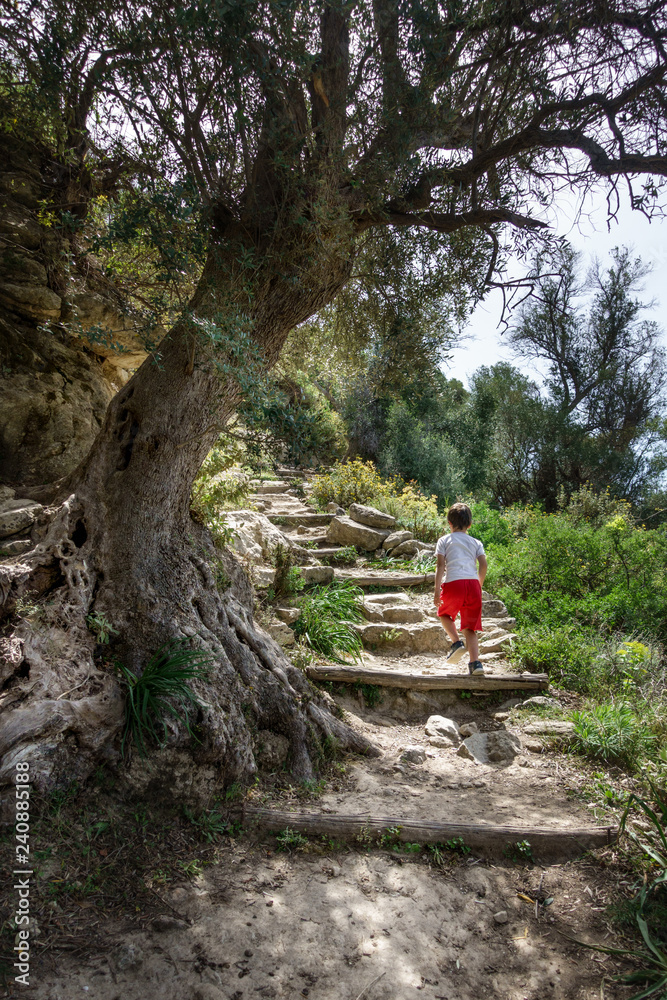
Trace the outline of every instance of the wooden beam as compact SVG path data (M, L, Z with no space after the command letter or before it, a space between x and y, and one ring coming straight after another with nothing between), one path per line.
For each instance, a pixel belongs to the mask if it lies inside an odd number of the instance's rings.
M523 674L511 673L474 676L467 674L421 674L364 667L356 665L351 666L339 665L315 665L306 666L306 673L313 681L331 681L341 683L360 683L414 690L536 690L546 690L549 682L547 674Z
M459 838L470 848L489 854L500 854L518 842L528 841L534 856L573 856L614 843L619 833L616 826L566 828L439 822L431 820L409 819L393 816L379 816L292 812L252 806L246 806L232 813L246 828L253 827L269 832L278 832L287 828L298 833L317 836L323 835L342 839L377 840L389 829L398 830L394 839L420 844L435 843L443 844Z

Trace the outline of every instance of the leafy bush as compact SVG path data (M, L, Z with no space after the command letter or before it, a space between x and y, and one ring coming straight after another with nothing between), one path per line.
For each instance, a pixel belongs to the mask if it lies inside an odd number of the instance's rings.
M236 509L245 505L252 491L249 478L237 465L241 453L235 443L222 435L205 460L192 487L190 503L190 512L193 519L209 528L217 545L222 548L230 542L232 533L225 520L224 511Z
M574 747L583 755L609 763L622 763L633 769L642 758L654 756L657 740L642 718L636 714L628 704L604 703L583 711L572 713L575 729Z
M128 738L133 741L142 756L146 755L146 741L147 737L159 745L164 743L167 732L166 714L185 726L189 734L193 735L189 720L190 710L200 704L195 694L188 685L186 681L208 676L212 663L210 655L202 651L186 649L183 642L175 642L164 646L154 654L139 676L122 664L118 663L126 696L125 725L120 748L123 753Z
M412 483L405 483L398 478L383 478L372 462L364 462L359 458L334 466L328 473L315 477L313 481L312 499L322 509L332 501L345 508L354 503L368 504L397 518L397 528L409 530L418 537L428 541L436 541L443 533L443 517L439 512L435 496L427 497Z
M443 503L452 502L465 488L465 471L461 457L451 442L441 432L431 429L402 403L396 403L391 407L386 422L382 449L379 457L380 465L385 472L418 483L421 488L431 494L436 494Z
M293 629L297 637L302 637L311 648L337 662L345 662L340 655L346 653L352 655L353 659L357 659L363 649L359 635L351 626L362 619L362 612L358 602L363 596L361 589L346 583L341 585L333 583L316 590L300 599L301 615L294 624Z

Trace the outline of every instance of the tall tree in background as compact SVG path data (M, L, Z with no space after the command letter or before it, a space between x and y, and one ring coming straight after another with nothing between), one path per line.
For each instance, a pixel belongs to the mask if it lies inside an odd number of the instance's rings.
M90 455L68 482L47 493L56 506L41 544L1 574L5 614L27 593L50 597L48 616L68 623L68 654L59 658L48 638L17 629L10 673L17 685L26 657L42 666L43 680L6 714L5 744L14 756L30 741L35 781L76 764L81 775L121 724L111 709L113 684L108 668L94 663L86 614L104 614L118 631L116 654L137 671L164 641L191 634L215 656L216 670L205 688L198 755L227 781L253 770L249 722L288 735L295 774L309 776L312 733L333 732L331 717L297 690L298 679L254 629L249 613L219 596L189 515L190 484L216 436L259 371L275 363L290 330L337 297L351 275L360 238L377 227L467 235L475 252L486 244L486 278L492 282L500 261L501 230L516 233L518 246L547 228L534 213L562 183L577 187L628 182L634 204L652 210L656 181L667 175L665 101L667 13L655 0L598 2L452 2L368 0L336 3L270 2L104 4L17 0L4 3L0 38L17 94L36 93L52 115L61 156L60 211L83 217L94 185L125 171L140 188L161 175L196 192L207 241L206 263L192 298L155 353L115 397Z

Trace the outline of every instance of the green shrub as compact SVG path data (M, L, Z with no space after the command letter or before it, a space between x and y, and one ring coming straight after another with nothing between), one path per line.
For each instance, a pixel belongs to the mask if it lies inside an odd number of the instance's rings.
M294 624L293 629L297 637L301 637L311 648L337 662L346 662L341 658L341 654L349 654L355 659L359 657L362 650L361 638L351 625L363 618L359 602L364 593L359 588L347 583L341 585L333 583L316 590L300 599L301 615Z
M575 732L574 748L585 756L609 763L621 763L634 769L643 758L654 756L656 749L656 739L644 720L627 704L604 703L583 711L573 713Z
M444 519L438 508L436 496L427 497L412 483L406 483L397 478L383 478L372 462L363 462L360 458L355 460L338 464L327 473L313 478L312 500L322 509L332 501L345 508L354 503L368 504L397 518L397 528L409 530L417 537L427 541L436 541L444 532Z
M142 756L146 755L146 739L150 739L159 745L163 745L167 734L167 726L165 716L169 715L178 722L184 724L189 734L193 735L189 718L191 709L200 707L199 700L188 685L189 680L208 677L212 663L210 655L202 651L184 648L184 641L166 644L155 653L139 676L122 664L118 663L126 696L125 715L125 726L120 748L123 753L128 739L133 741Z

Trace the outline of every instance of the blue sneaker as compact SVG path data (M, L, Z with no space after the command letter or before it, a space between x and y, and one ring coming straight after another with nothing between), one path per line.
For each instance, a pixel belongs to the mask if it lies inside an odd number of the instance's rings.
M450 650L446 657L446 663L456 664L465 655L466 649L465 643L461 640L459 640L452 645Z
M484 669L481 661L477 660L469 663L469 674L471 675L484 676Z

